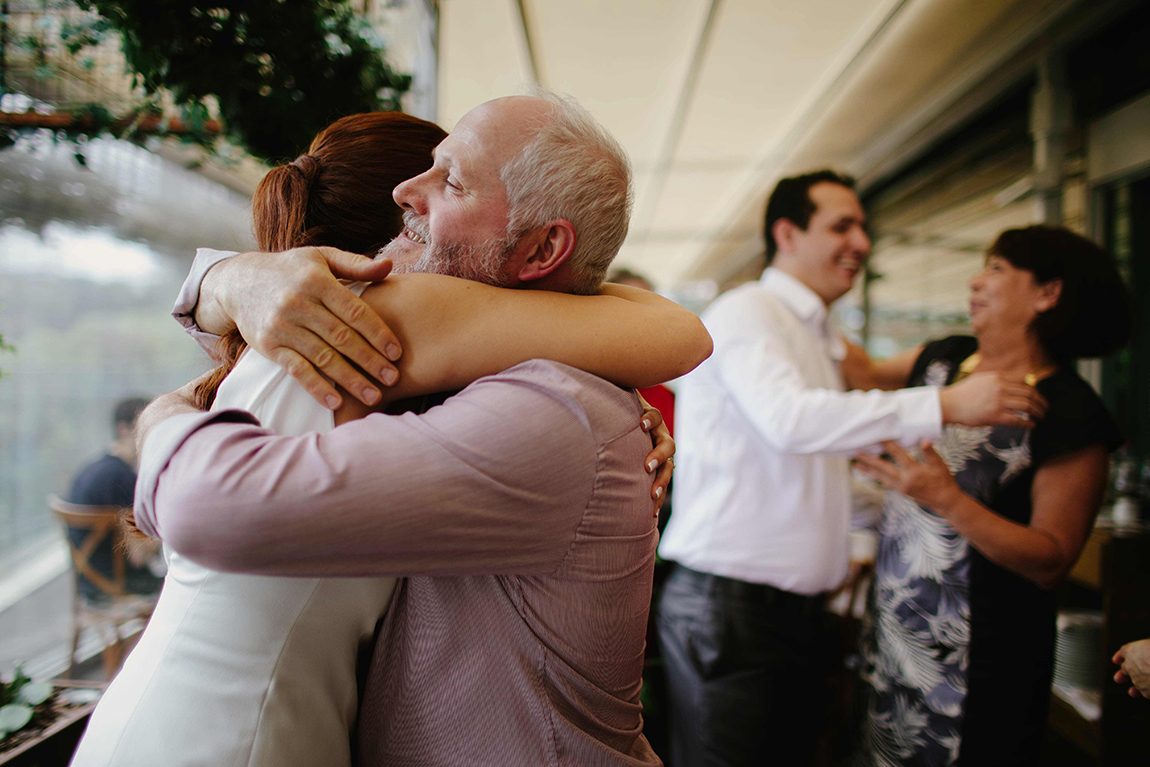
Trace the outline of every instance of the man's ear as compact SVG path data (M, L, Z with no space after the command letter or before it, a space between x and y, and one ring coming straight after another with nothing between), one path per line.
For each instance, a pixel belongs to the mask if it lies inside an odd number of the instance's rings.
M519 256L520 261L515 275L518 280L524 282L542 279L552 274L568 260L576 245L576 233L573 224L565 219L558 219L533 231L525 237L526 250Z
M780 218L773 223L771 231L777 247L777 251L787 253L793 252L794 247L794 237L796 232L801 230L790 220L786 218Z

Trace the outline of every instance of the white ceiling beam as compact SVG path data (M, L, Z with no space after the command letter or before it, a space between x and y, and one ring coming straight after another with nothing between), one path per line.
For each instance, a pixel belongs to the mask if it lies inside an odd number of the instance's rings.
M639 208L632 216L634 238L633 243L649 240L651 224L660 202L668 174L680 142L687 115L698 84L700 72L707 55L721 4L721 0L709 0L709 7L698 28L690 56L690 60L679 89L675 106L670 116L644 193L638 196Z

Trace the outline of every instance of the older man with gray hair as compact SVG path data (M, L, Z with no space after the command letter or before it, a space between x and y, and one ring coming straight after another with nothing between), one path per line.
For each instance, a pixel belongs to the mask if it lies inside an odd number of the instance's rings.
M237 413L195 413L177 394L167 395L147 412L140 428L152 430L142 457L136 512L141 528L163 532L166 543L192 560L219 570L282 575L404 575L382 627L360 712L358 763L420 765L658 765L643 735L639 691L657 533L644 460L651 441L637 426L640 411L635 395L573 368L536 360L479 381L423 415L373 416L316 436L275 437ZM586 293L596 290L626 233L631 200L629 167L620 147L575 102L550 96L501 98L473 109L435 150L433 167L396 188L394 198L405 210L405 231L384 250L399 271L438 271L504 286ZM218 333L237 325L260 353L282 363L319 401L338 406L337 391L304 360L321 360L324 373L371 405L379 391L332 350L345 353L367 371L388 371L389 331L326 271L329 263L345 278L378 279L373 263L347 254L302 249L282 255L244 254L213 265L219 254L199 257L180 304L188 324ZM283 307L308 307L285 319Z

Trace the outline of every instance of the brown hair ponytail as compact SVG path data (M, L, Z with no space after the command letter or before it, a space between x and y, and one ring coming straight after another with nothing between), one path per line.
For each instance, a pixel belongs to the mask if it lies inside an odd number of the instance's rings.
M346 116L318 133L307 152L290 163L272 168L259 184L253 196L253 229L259 250L277 252L303 246L327 246L371 256L402 231L402 212L391 196L396 185L427 170L432 164L431 151L447 134L435 124L398 112L378 112ZM193 399L197 408L210 409L218 388L247 345L235 329L220 337L213 354L218 367L196 387Z

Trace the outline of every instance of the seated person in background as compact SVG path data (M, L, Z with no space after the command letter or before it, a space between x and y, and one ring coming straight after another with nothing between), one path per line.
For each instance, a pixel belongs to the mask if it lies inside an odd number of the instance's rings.
M113 424L115 438L105 455L81 469L73 481L68 499L73 504L132 508L136 479L137 452L135 442L134 421L148 403L146 398L129 398L119 402L114 409ZM147 561L156 548L154 544L144 543L131 548L126 565L126 588L129 593L148 595L157 593L162 585L162 572L159 577L146 565ZM108 535L90 556L89 562L96 571L111 578L113 574L112 559L114 539ZM77 573L77 588L86 602L96 602L106 597L102 591L81 574ZM87 534L86 530L69 527L68 534L73 545L81 546Z

